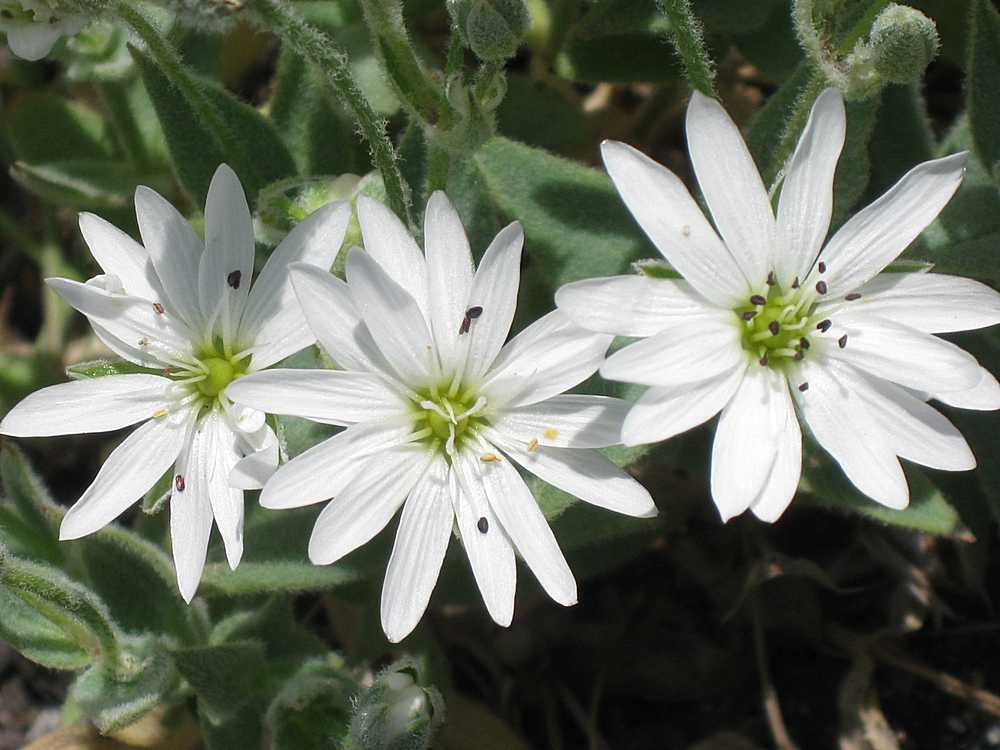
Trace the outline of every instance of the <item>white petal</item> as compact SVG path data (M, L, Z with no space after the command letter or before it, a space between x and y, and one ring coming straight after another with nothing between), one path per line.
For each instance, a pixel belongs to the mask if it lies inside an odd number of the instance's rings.
M264 426L264 438L260 445L247 455L238 461L230 473L229 480L230 485L236 488L244 490L260 490L277 469L279 462L279 446L277 438L273 430L269 426Z
M530 443L534 439L538 445L566 448L602 448L620 443L622 424L632 403L616 398L591 395L557 395L539 403L504 410L492 424L494 428L514 440Z
M151 418L160 409L166 405L166 391L171 383L169 379L153 375L139 374L123 374L64 383L44 388L29 395L15 406L0 422L0 433L13 436L24 437L90 433L114 430Z
M164 300L165 296L147 250L128 235L102 218L90 213L81 213L79 219L79 227L92 255L106 274L113 274L120 279L127 294L153 300Z
M935 394L933 398L947 405L959 408L987 411L1000 409L1000 384L994 376L984 368L980 368L980 379L976 386L966 390Z
M428 309L427 270L424 257L410 233L393 211L381 203L364 195L359 195L356 202L358 220L362 233L364 248L385 272L414 299L426 316Z
M470 323L468 334L463 335L462 344L467 348L465 373L467 378L474 381L485 373L494 362L509 333L516 306L520 274L520 262L524 236L520 225L516 221L501 230L487 249L476 272L468 299L468 307L482 307L481 315Z
M822 339L825 351L829 356L846 361L871 374L913 389L931 393L964 390L975 386L980 380L980 369L976 359L954 344L939 338L890 321L853 311L833 317L834 327L829 338L848 337L845 347L834 346L828 339Z
M842 96L838 90L829 87L816 99L783 181L778 205L777 220L781 237L780 250L774 256L774 269L781 287L789 288L796 277L804 280L818 255L828 232L833 208L833 193L834 175L846 135L846 115Z
M706 309L706 302L685 280L657 279L639 275L588 279L567 284L558 289L555 296L556 305L577 324L589 330L624 336L641 337L651 336L663 330L675 319L698 314Z
M179 457L175 469L175 478L170 501L170 524L171 544L178 585L182 598L189 603L196 593L204 567L213 520L213 510L210 498L210 475L212 459L209 433L202 431L193 433L189 443Z
M7 31L7 43L14 55L28 61L38 61L45 57L60 38L61 34L60 29L43 22L27 22L15 26Z
M379 264L361 250L354 248L348 254L346 276L355 304L384 357L408 384L420 385L429 381L437 372L436 356L431 336L424 317L412 296L389 276Z
M444 368L447 372L454 361L456 345L472 287L474 272L471 250L460 218L445 194L437 190L428 201L424 221L424 238L428 276L429 299L428 304L432 329Z
M141 298L110 293L92 284L85 284L61 278L48 278L45 282L70 305L114 336L156 360L169 364L171 359L182 359L191 360L192 356L191 336L183 321L174 318L171 312L158 313L152 302Z
M213 411L204 417L196 428L196 435L204 433L205 454L203 458L207 465L208 491L213 514L224 543L227 559L231 569L236 569L243 552L244 503L242 490L232 487L229 481L232 472L241 458L237 437L219 412Z
M487 433L490 440L525 469L544 481L590 504L634 517L651 517L657 515L657 510L648 491L632 477L596 450L563 449L540 446L530 452L494 430Z
M503 460L488 464L481 463L476 469L492 509L517 550L549 596L564 606L574 605L577 601L577 588L575 579L538 504L523 480L511 464Z
M102 528L116 518L154 485L176 460L189 434L190 421L154 420L147 422L134 431L109 455L94 481L65 515L60 526L60 540L80 538Z
M747 367L747 362L742 362L730 370L702 381L674 386L658 386L649 388L636 402L626 416L622 430L622 442L628 446L658 442L677 435L705 422L720 411L729 402L743 378Z
M690 320L687 325L677 327L629 345L611 355L600 369L601 375L608 379L658 386L674 386L702 381L730 371L750 359L741 344L741 334L734 314L727 312Z
M321 346L337 365L345 369L374 371L391 369L387 365L354 303L348 285L328 272L297 262L290 267L292 284L307 323Z
M605 353L613 338L610 334L593 333L577 326L561 310L555 310L531 324L503 347L486 376L481 391L495 408L525 406L546 400L573 387L592 375L604 360Z
M794 393L799 411L816 440L837 462L847 477L860 491L881 504L894 509L904 509L909 503L909 494L905 476L885 433L873 419L867 405L848 387L836 378L833 369L811 361L807 358L799 368L798 380L809 383L805 392L796 389Z
M317 519L310 538L308 550L310 560L317 565L332 564L350 552L366 543L385 527L410 493L434 456L422 446L401 446L385 451L371 461L376 461L376 466L368 466L357 474L355 478L338 496L325 506Z
M986 285L971 279L933 273L884 273L877 276L860 289L862 298L851 303L850 308L853 312L861 312L889 319L897 323L928 333L940 333L978 329L1000 323L1000 293Z
M260 496L260 505L270 509L287 509L315 503L339 495L359 471L359 464L365 456L397 446L408 440L412 431L412 424L374 423L356 425L312 447L279 468L267 482Z
M686 129L689 153L699 185L719 233L755 291L759 291L768 273L777 237L777 227L766 188L738 129L718 101L694 91L687 110Z
M660 252L703 297L720 306L731 307L750 298L750 286L736 261L709 223L681 180L664 167L628 145L614 141L604 141L601 146L602 158L609 174L624 202L642 229Z
M750 510L758 519L770 523L776 522L792 501L800 482L802 467L802 439L801 430L790 398L786 398L787 411L784 425L775 436L776 454L770 473L762 489L750 506Z
M711 490L713 499L724 522L746 511L762 491L775 463L779 444L779 433L787 427L787 417L790 407L787 385L783 375L768 368L750 366L734 396L722 412L714 437L711 464Z
M481 483L476 478L475 457L463 452L456 457L449 475L449 488L455 510L460 536L476 581L490 616L499 625L506 627L510 625L513 615L516 584L516 562L511 542L490 506ZM480 523L487 529L485 534L480 529Z
M313 420L342 425L402 415L408 412L408 401L386 385L385 380L376 374L351 371L291 369L271 369L242 377L230 384L226 392L228 397L271 414L293 415Z
M165 307L181 317L193 330L199 330L203 327L198 295L199 264L203 249L203 244L190 225L169 202L150 188L139 186L135 193L135 206L139 230L167 299L160 301Z
M340 251L351 215L351 204L346 201L338 201L322 207L296 225L271 254L251 288L240 326L239 341L256 345L250 367L254 370L261 370L315 342L315 334L310 330L291 284L289 269L291 263L300 262L313 266L321 272L328 271Z
M968 154L964 152L925 162L913 168L888 191L873 203L855 215L835 233L820 255L827 268L824 278L832 295L841 295L855 291L899 256L906 248L936 217L960 185ZM814 270L809 283L817 281L818 270Z
M454 512L448 489L448 464L440 458L434 461L413 489L404 506L387 570L381 596L381 621L388 640L394 644L406 637L417 624L425 611L439 574L450 539L454 520Z

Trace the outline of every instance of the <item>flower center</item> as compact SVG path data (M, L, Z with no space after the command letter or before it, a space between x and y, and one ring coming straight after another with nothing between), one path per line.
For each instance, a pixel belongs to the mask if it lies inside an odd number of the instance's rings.
M795 285L789 289L783 289L775 282L773 274L769 278L768 296L752 295L748 304L734 310L742 327L742 346L764 366L780 367L790 360L803 360L811 346L810 335L816 330L812 320L815 307L815 295Z
M237 376L237 366L231 361L217 357L212 357L201 361L207 369L205 379L197 382L196 387L205 396L211 398L216 396L228 386Z
M484 415L487 400L470 389L449 388L447 384L442 388L434 387L414 394L415 424L418 439L422 439L432 450L441 451L449 458L478 433L478 428L487 424Z

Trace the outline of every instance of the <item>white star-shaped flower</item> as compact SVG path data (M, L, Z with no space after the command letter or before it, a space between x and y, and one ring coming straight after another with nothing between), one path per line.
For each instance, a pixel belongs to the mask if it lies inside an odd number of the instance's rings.
M504 345L515 312L523 234L516 222L498 233L476 270L462 223L443 192L432 195L425 214L425 255L392 212L376 201L359 196L358 215L366 252L354 247L347 256L346 283L313 267L295 265L292 282L309 324L340 370L272 370L241 379L229 387L230 396L256 408L348 427L280 468L264 486L260 503L269 508L291 508L334 498L320 513L309 544L310 559L328 565L373 538L404 505L382 593L381 619L388 638L397 642L414 628L428 604L455 522L489 612L501 626L511 623L514 601L516 548L551 597L565 606L576 602L576 582L544 517L516 465L587 502L636 517L657 512L646 489L595 449L618 443L627 404L618 398L561 394L595 373L613 336L582 330L558 311L547 314Z
M94 258L106 273L82 283L56 277L46 282L73 307L87 316L97 336L116 354L151 371L74 381L45 388L25 398L0 421L0 434L23 437L105 432L142 422L109 456L92 484L67 512L60 527L60 539L77 539L104 527L136 501L173 467L170 506L171 539L180 592L189 602L198 587L214 517L221 534L230 566L235 568L243 553L243 490L260 488L278 463L278 443L262 412L231 402L224 390L235 378L271 366L315 341L295 300L287 270L292 261L329 269L340 248L352 212L348 202L327 205L300 223L273 252L251 288L255 246L250 212L237 175L225 164L216 171L207 196L204 244L184 218L158 193L141 186L134 196L143 246L98 216L82 214L80 228Z
M8 45L13 53L24 60L35 61L43 59L62 36L72 36L80 32L87 23L86 17L61 11L57 2L46 0L0 0L0 32L6 33Z
M881 273L940 212L962 181L965 152L917 165L883 196L849 220L824 244L832 215L834 171L845 139L845 113L841 95L831 88L818 98L786 172L775 217L766 189L735 124L717 102L695 92L689 106L686 129L692 164L716 227L714 229L676 175L627 145L605 142L601 150L608 172L635 219L683 280L625 276L582 281L562 287L556 295L557 306L579 324L596 331L645 339L612 354L600 371L607 378L651 386L626 417L622 434L626 446L663 440L698 425L721 411L712 454L711 491L724 520L750 509L759 519L775 521L797 491L801 469L800 418L862 493L891 508L904 509L910 497L898 457L941 470L971 470L976 462L965 440L946 418L926 403L929 398L968 409L1000 408L1000 389L995 378L962 349L932 334L980 328L1000 322L1000 294L969 279L929 273Z

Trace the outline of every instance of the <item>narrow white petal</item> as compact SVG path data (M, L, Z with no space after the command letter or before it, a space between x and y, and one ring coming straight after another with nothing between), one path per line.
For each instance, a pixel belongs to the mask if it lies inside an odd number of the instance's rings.
M542 480L590 504L630 516L639 517L653 517L658 512L648 491L632 477L596 450L562 449L539 446L531 452L494 430L488 433L488 438L522 467Z
M317 565L332 564L350 552L366 543L385 527L410 493L434 456L421 446L400 446L384 452L372 459L377 464L360 471L342 493L325 506L317 519L309 541L308 551L310 560Z
M975 410L988 411L1000 409L1000 384L994 376L984 368L980 368L980 379L976 385L969 389L957 391L935 394L933 398L947 405L959 408Z
M200 259L198 282L200 308L205 319L215 321L215 330L221 332L225 341L234 340L251 285L255 247L253 222L244 192L238 177L228 165L222 164L216 170L210 183L205 210L205 248Z
M15 406L0 422L0 433L20 437L93 433L115 430L150 418L166 404L166 391L171 383L169 379L153 375L139 374L125 374L68 382L44 388L29 395Z
M787 428L788 414L791 408L784 375L769 368L750 366L734 396L723 410L714 437L711 462L711 490L713 499L724 522L746 511L762 491L775 463L779 444L779 433Z
M230 384L226 392L228 397L235 401L252 406L266 413L298 416L317 421L344 425L407 414L409 402L388 386L380 375L364 372L331 370L271 369L242 377Z
M513 439L528 444L535 440L537 445L565 448L600 448L618 444L621 440L622 425L632 404L622 399L595 395L558 395L538 403L503 410L492 425L495 429Z
M720 235L755 291L761 290L753 285L762 285L770 269L772 252L778 235L774 216L766 188L738 129L719 102L694 91L687 110L686 131L690 157L702 192Z
M364 195L359 195L357 199L357 214L365 249L384 271L415 300L420 309L426 316L428 309L427 271L424 256L407 229L393 211L381 203Z
M127 294L153 300L163 300L165 296L147 250L128 235L102 218L90 213L81 213L79 219L79 227L92 255L106 274L113 274L119 278Z
M481 391L495 408L511 408L530 405L548 399L577 385L592 375L602 363L607 349L613 338L612 334L593 333L577 326L561 310L555 310L531 324L503 347L485 378Z
M474 269L471 251L460 217L444 193L439 190L432 195L427 204L424 222L424 238L428 276L428 304L432 329L444 369L450 370L456 354L456 346L473 283Z
M284 509L298 507L325 500L338 495L349 485L358 472L361 459L371 454L390 449L407 441L412 431L411 423L369 423L356 425L314 446L280 467L266 483L260 495L260 505L270 509Z
M236 568L242 556L244 515L243 491L232 486L229 481L231 474L241 458L238 448L238 439L220 412L213 411L204 417L196 428L196 435L203 432L206 455L208 491L213 514L224 543L227 559L231 569Z
M656 279L641 275L627 275L583 280L564 285L555 294L556 305L577 324L589 330L622 336L641 337L651 336L663 330L673 321L703 312L707 301L684 280Z
M750 506L750 510L758 519L770 523L777 521L791 502L798 488L802 469L802 439L801 430L790 398L788 398L785 424L776 435L776 453L774 462L769 475L762 489Z
M167 200L149 188L141 186L136 189L135 198L136 215L143 244L148 252L167 299L160 302L181 317L192 329L201 330L203 321L198 296L199 265L204 245L191 226Z
M940 333L978 329L1000 323L1000 293L986 285L971 279L933 273L884 273L878 275L860 289L861 298L851 303L850 310L889 319L897 323L928 333Z
M27 22L18 24L7 30L7 43L12 53L22 59L30 61L38 61L47 56L61 36L60 28L41 22Z
M460 536L476 581L490 616L498 624L504 627L510 626L513 616L516 582L516 564L513 547L506 532L494 514L481 483L476 479L474 462L476 458L463 452L456 457L449 475L449 489L454 506Z
M367 327L385 358L406 382L415 385L428 382L438 370L433 342L425 319L413 297L390 277L381 266L361 250L354 248L348 254L346 274L352 297Z
M448 463L439 457L431 465L415 486L404 506L387 569L381 596L381 621L388 640L394 644L406 637L416 626L425 611L437 580L451 536L454 520L454 512L448 488Z
M176 460L189 434L190 422L152 419L136 429L109 455L94 481L65 515L60 526L60 540L80 538L100 529L116 518L154 485Z
M306 321L290 280L290 264L298 262L313 266L320 272L328 271L340 251L351 215L351 202L339 201L324 206L297 224L272 253L252 286L240 324L239 341L256 345L251 362L251 369L260 370L285 358L314 342L316 338Z
M833 191L834 175L846 135L846 115L842 96L838 90L829 87L816 99L783 181L778 205L777 218L781 241L774 256L774 269L781 287L789 288L795 278L805 279L821 249L829 228L833 207Z
M601 375L608 379L658 386L675 386L697 382L729 372L750 359L740 343L741 334L735 316L731 312L690 320L688 325L675 328L629 345L611 355L600 369Z
M614 141L605 141L601 146L602 158L609 174L624 202L642 229L666 260L703 296L714 304L730 307L750 298L750 286L735 259L718 236L680 179L664 167L628 145Z
M887 192L844 224L829 241L821 254L827 269L824 278L832 295L842 295L855 291L899 256L906 248L936 217L950 199L961 183L968 154L964 152L925 162L913 168ZM816 282L818 270L814 270L810 282Z
M213 510L210 498L210 475L212 458L209 433L202 431L193 433L189 443L179 456L175 469L175 477L170 502L170 524L171 544L178 585L182 598L189 603L196 593L204 567L213 521Z
M913 389L930 393L965 390L976 385L981 378L979 366L975 358L954 344L929 334L884 319L853 311L833 317L834 327L829 335L833 339L847 334L846 345L842 348L824 339L824 350L832 357L844 360L871 374Z
M622 430L622 442L628 446L658 442L677 435L705 422L719 412L729 402L743 378L747 368L747 362L742 362L732 369L701 381L675 386L657 386L649 388L635 403L626 416Z
M501 460L490 464L481 463L476 468L478 475L494 513L519 553L550 597L563 606L571 606L577 603L577 588L575 578L565 559L551 530L534 497L517 471L509 462Z
M863 493L881 504L894 509L904 509L909 503L909 494L905 476L885 432L874 420L867 405L848 387L836 378L832 369L807 359L800 366L797 380L808 383L808 390L794 392L799 412L817 441L834 458L850 481Z
M277 438L273 430L265 425L264 430L265 436L261 444L250 453L239 460L230 473L229 480L230 485L236 488L244 490L260 490L277 469L279 462L279 446Z
M466 378L473 380L479 378L489 369L508 336L513 319L516 306L520 275L520 262L524 236L520 225L516 221L501 230L487 249L475 273L468 299L468 307L481 307L481 315L470 323L468 332L461 337L467 359L465 368ZM455 325L460 327L463 321L459 320Z

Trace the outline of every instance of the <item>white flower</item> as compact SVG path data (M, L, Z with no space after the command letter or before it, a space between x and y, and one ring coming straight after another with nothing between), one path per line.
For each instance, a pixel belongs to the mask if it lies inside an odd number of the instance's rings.
M151 371L74 381L42 389L23 400L0 422L0 433L22 437L104 432L143 422L108 458L92 484L67 512L60 527L60 539L76 539L100 529L121 514L173 467L170 519L172 545L180 592L190 602L201 578L213 518L221 533L230 567L236 568L243 550L243 490L259 488L277 465L279 445L263 413L229 401L224 390L234 379L269 366L315 341L295 301L288 275L288 263L298 261L328 269L340 249L351 213L349 202L330 204L301 222L273 252L250 290L255 253L251 216L237 176L225 164L216 171L207 196L204 244L183 217L159 194L142 186L135 193L136 212L144 247L98 216L82 214L79 226L95 259L105 272L84 284L56 277L46 282L70 304L87 316L96 334L116 354Z
M515 312L523 234L516 222L498 233L476 270L461 221L443 192L432 195L425 217L425 257L399 220L381 203L359 196L358 215L366 252L354 247L347 256L347 284L316 268L293 266L292 283L315 337L342 370L274 370L241 379L230 387L230 397L264 410L348 427L297 457L274 474L261 492L261 503L268 508L289 508L335 498L319 515L308 547L311 560L328 565L371 539L404 506L382 594L381 620L389 640L398 641L410 632L426 609L457 517L458 530L490 615L503 626L512 621L516 548L550 596L565 606L576 602L576 582L544 517L515 464L583 500L630 515L647 517L657 512L647 491L595 449L617 443L627 403L608 397L561 394L596 372L612 336L582 330L557 311L547 314L504 345Z
M801 473L800 418L862 493L889 507L903 509L908 503L908 487L897 456L940 470L969 470L976 461L957 428L924 401L930 398L968 409L1000 408L1000 391L996 379L960 348L931 334L979 328L1000 322L1000 294L976 281L937 274L881 273L938 214L961 183L966 153L919 164L879 199L849 220L823 245L831 221L834 172L845 138L845 113L840 93L829 89L819 96L787 170L775 218L768 194L736 126L717 102L695 92L687 113L687 135L691 159L718 235L677 176L627 145L606 141L601 149L608 172L635 219L684 280L624 276L583 281L561 288L555 297L559 308L588 329L646 339L614 353L600 369L604 377L651 386L626 417L622 435L626 446L663 440L700 424L722 410L712 452L711 493L724 521L749 509L762 520L776 521L794 496Z
M40 60L48 54L61 36L72 36L80 32L88 21L83 15L61 12L58 3L51 0L0 0L0 32L6 33L8 45L13 53L19 57L32 61Z

